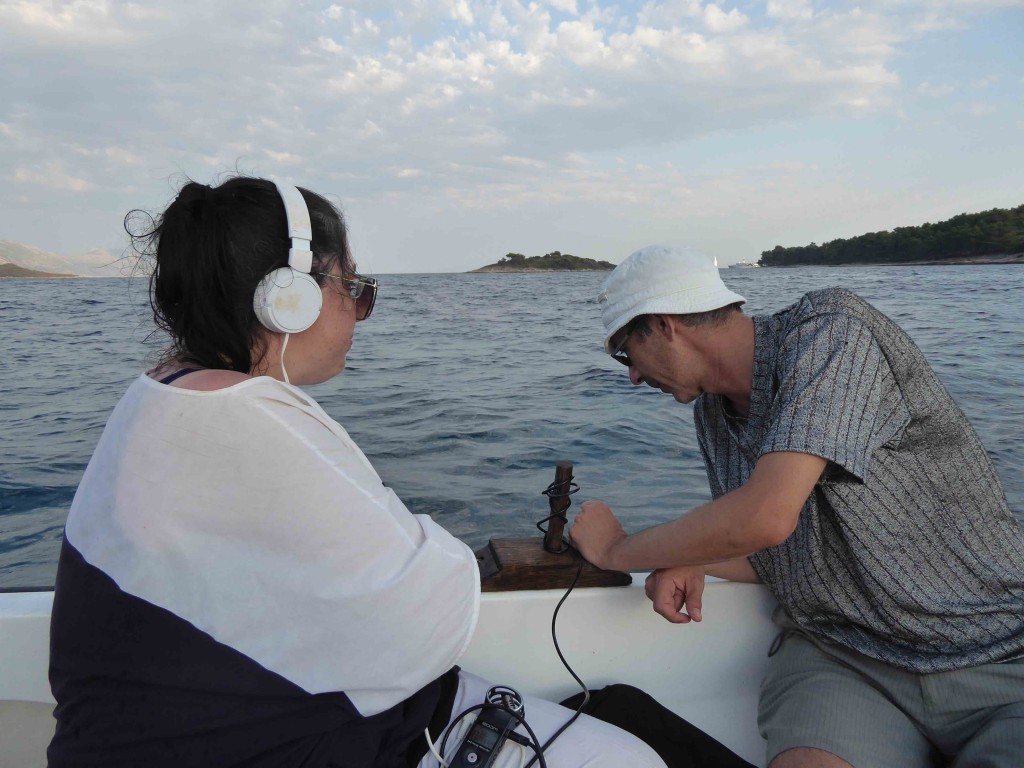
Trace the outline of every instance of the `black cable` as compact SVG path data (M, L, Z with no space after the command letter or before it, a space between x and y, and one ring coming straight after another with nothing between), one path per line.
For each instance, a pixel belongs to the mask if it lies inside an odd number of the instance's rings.
M535 753L533 758L523 768L528 768L538 761L540 768L548 768L543 754L562 733L575 722L590 699L590 692L583 680L578 676L565 659L557 640L556 627L557 616L562 606L574 588L581 574L584 562L581 557L572 581L553 611L551 623L551 635L556 652L562 664L581 688L584 694L583 700L571 717L542 746L529 725L521 715L504 706L488 702L468 708L455 717L445 730L438 751L443 757L448 738L458 722L471 713L487 708L502 709L514 717L528 732L530 739L526 740L514 733L509 734L508 738L520 744L526 743ZM557 495L569 496L579 491L579 486L570 479L562 482L554 481L541 493L550 497ZM559 516L567 523L567 516L563 513L553 513L535 524L544 534L548 530L542 525ZM570 542L563 536L562 540L563 546L558 553L568 552L571 548Z
M562 606L576 585L583 568L583 561L580 560L574 578L554 609L551 624L552 639L557 654L562 664L581 688L584 694L583 700L571 717L540 747L536 736L523 717L509 709L500 705L485 703L468 708L458 715L446 729L438 751L443 756L448 737L457 723L472 712L489 707L501 709L512 715L527 731L532 739L529 745L536 755L523 768L528 768L538 761L540 768L548 768L543 754L560 735L576 721L589 701L590 692L586 685L566 661L558 643L556 633L556 623L558 614ZM517 738L512 740L521 743Z
M571 477L560 482L556 479L541 493L550 497L558 495L571 495L579 491L579 486Z
M551 629L552 637L556 652L563 665L580 686L584 694L584 698L579 707L566 723L562 725L540 749L535 756L524 768L529 768L540 757L542 768L544 764L542 755L561 734L577 720L583 709L589 701L590 693L585 683L574 671L566 660L559 647L556 634L556 620L561 607L577 583L583 567L583 562L582 558L578 564L577 570L573 580L555 608L552 616Z
M556 479L541 493L551 498L557 496L569 496L579 491L579 486L570 478L560 482ZM565 523L569 522L564 510L560 512L554 512L536 523L536 527L543 533L547 534L547 524L555 518L561 519ZM553 551L554 554L560 554L569 551L571 544L563 535L562 546L557 550Z

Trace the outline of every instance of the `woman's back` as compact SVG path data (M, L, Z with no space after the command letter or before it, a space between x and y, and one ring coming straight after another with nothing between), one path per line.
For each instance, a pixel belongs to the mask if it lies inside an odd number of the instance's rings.
M468 641L475 621L478 587L475 560L467 547L424 518L411 515L379 478L346 433L299 390L261 376L222 390L202 393L138 378L115 409L80 486L67 525L53 611L51 679L58 702L58 730L49 754L52 765L83 765L94 748L107 765L119 754L125 764L155 764L161 754L177 765L231 764L227 756L245 754L248 764L327 765L314 755L342 754L351 760L367 749L367 764L388 764L418 733L405 731L401 723L428 722L442 692L434 680L450 669ZM444 638L434 637L434 615L446 615ZM302 760L281 760L281 751L302 753Z

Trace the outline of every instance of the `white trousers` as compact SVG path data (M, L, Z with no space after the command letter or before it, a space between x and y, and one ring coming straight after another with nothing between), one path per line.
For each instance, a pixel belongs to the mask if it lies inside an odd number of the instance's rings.
M544 754L548 768L666 768L665 763L648 745L632 735L614 726L581 713L577 720L561 734ZM525 719L542 745L573 715L573 711L552 702L524 695ZM484 703L486 691L494 684L462 670L452 712L453 719L466 709ZM507 740L493 768L521 768L535 755L531 748ZM446 761L452 758L479 712L473 712L453 728L446 745L444 757ZM438 768L438 760L429 751L417 768ZM528 736L520 724L515 732ZM540 766L538 760L532 768Z

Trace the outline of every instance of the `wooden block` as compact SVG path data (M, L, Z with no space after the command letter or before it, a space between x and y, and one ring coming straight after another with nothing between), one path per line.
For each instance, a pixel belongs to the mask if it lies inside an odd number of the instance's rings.
M599 569L583 559L574 548L559 554L547 553L539 538L518 538L514 539L491 539L490 543L476 552L480 570L482 591L506 591L536 589L567 589L572 580L581 561L583 565L576 587L626 586L632 583L631 576L627 573Z

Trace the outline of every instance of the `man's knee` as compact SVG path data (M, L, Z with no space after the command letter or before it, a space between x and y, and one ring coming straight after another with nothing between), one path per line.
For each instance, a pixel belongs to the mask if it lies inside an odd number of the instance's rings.
M793 748L785 751L776 756L769 764L769 768L853 768L850 764L831 753L824 750L809 748Z

